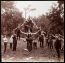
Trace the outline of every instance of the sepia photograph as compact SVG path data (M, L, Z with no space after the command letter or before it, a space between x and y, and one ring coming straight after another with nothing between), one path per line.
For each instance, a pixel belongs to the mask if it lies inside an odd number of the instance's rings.
M64 62L64 1L1 1L1 62Z

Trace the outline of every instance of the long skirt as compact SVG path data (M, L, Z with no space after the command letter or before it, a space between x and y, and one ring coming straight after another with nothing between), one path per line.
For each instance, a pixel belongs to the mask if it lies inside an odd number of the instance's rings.
M28 51L31 51L32 49L32 42L27 42L27 47Z
M14 43L13 44L13 51L16 51L17 43L18 42Z
M10 43L10 49L12 49L12 43Z
M4 54L6 52L7 44L8 43L4 42Z

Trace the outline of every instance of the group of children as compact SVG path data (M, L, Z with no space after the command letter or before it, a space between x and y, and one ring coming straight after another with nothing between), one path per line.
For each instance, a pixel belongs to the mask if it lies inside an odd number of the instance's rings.
M10 49L12 49L12 51L16 51L17 43L17 41L16 34L11 34L13 35L9 36L9 40L7 36L8 35L5 35L1 38L3 38L4 46L4 53L5 53L7 48L7 44L10 43Z
M57 35L52 36L54 35L50 35L47 40L48 47L51 49L53 49L53 46L55 48L58 58L60 58L60 52L63 48L64 45L63 44L64 41L62 39L64 38L59 34L55 34ZM53 43L54 43L54 44L53 45Z
M53 49L53 41L52 40L55 39L54 47L55 47L56 51L58 55L58 58L60 58L60 49L61 49L61 38L59 36L52 36L51 34L50 36L46 37L47 39L46 39L46 42L48 46L51 49L52 48ZM9 41L6 35L4 35L4 37L3 37L3 42L4 42L4 54L6 52L6 49L7 49L7 43L10 42L10 49L12 49L13 51L16 51L16 47L17 47L17 38L18 36L15 33L13 34L9 37ZM32 48L34 46L34 48L37 48L37 43L36 42L33 42L34 39L33 39L31 34L28 34L27 38L26 38L26 42L27 42L27 48L29 52L32 50ZM40 43L40 46L41 48L44 48L44 37L46 36L44 34L42 34L41 33L38 36L39 39L38 39ZM34 45L32 46L32 45Z

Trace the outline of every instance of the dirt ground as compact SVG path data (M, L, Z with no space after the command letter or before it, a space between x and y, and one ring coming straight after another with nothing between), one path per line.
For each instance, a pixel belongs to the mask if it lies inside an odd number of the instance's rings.
M20 39L22 40L18 40L17 43L17 48L16 52L14 52L10 49L9 44L8 42L7 49L7 50L5 54L4 55L3 48L3 41L2 44L1 51L2 49L1 54L2 63L3 62L64 62L64 53L61 52L61 56L60 61L58 60L56 51L54 50L56 49L50 50L46 45L44 48L40 48L39 45L39 41L37 44L37 49L32 49L31 53L30 51L29 53L28 50L26 48L26 42L22 41L26 39L22 38Z

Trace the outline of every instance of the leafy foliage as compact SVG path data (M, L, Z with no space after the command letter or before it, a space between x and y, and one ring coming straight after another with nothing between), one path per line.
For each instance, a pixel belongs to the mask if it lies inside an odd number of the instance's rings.
M52 31L52 33L60 33L60 34L63 34L64 33L64 16L62 16L64 14L64 11L63 11L64 10L64 6L63 5L65 4L63 3L64 1L58 1L58 6L57 7L53 7L51 8L52 11L51 11L47 14L47 17L50 20L50 31ZM61 16L62 16L62 17Z
M2 1L1 4L2 9L6 10L4 11L6 12L1 13L1 32L2 30L4 34L6 30L7 32L7 34L11 34L12 30L18 26L18 24L23 23L24 19L22 16L22 12L18 12L20 11L18 9L14 7L14 3L11 1ZM2 11L2 10L1 9L1 11Z

